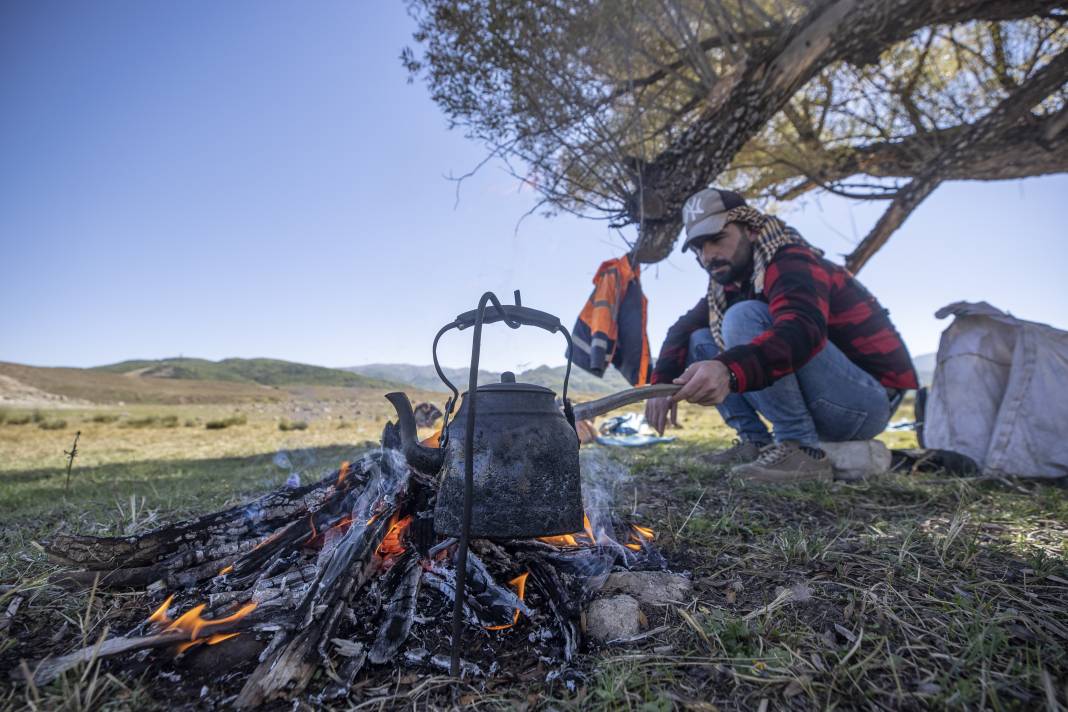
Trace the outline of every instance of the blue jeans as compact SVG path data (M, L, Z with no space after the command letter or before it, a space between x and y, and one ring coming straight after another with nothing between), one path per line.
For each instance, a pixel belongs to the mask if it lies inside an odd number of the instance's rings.
M872 376L851 362L838 348L828 341L822 350L795 373L784 376L762 390L730 395L717 408L726 423L736 431L741 440L764 444L771 440L768 430L757 414L761 414L773 425L775 442L791 440L817 448L820 440L832 442L870 439L885 429L890 417L890 402L885 388ZM753 299L733 304L724 314L722 330L726 347L746 344L771 327L772 319L767 304ZM710 330L702 329L691 334L686 364L713 358L720 352Z

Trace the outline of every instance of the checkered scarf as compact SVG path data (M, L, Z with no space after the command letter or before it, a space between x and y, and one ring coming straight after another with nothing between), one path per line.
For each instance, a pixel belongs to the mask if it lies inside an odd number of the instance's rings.
M811 248L817 255L822 256L823 252L806 242L795 229L785 225L782 220L765 214L748 206L739 206L726 212L726 221L741 223L757 232L757 236L753 242L753 265L750 280L754 293L763 292L766 269L777 250L785 245L798 244ZM725 293L722 285L710 279L707 297L709 308L709 323L714 339L721 350L726 349L722 333L722 318L727 306Z

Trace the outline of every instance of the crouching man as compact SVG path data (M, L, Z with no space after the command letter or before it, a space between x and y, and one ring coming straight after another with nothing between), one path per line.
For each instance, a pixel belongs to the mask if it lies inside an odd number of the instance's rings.
M712 463L734 465L730 474L740 479L758 482L790 482L832 479L832 466L818 443L869 439L883 431L905 390L917 388L917 378L906 347L880 304L846 269L830 262L783 221L750 208L736 192L709 188L692 196L683 207L686 239L683 250L693 250L710 277L708 294L670 328L655 367L651 382L684 384L674 397L648 400L645 419L661 433L680 400L717 407L725 422L737 432L737 444L710 457ZM771 423L773 436L760 417Z

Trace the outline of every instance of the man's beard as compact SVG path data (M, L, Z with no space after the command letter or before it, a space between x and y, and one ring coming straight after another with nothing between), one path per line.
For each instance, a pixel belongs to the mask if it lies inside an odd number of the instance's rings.
M728 261L722 260L717 260L704 267L712 280L722 285L726 285L734 282L738 280L740 276L740 271L735 265Z

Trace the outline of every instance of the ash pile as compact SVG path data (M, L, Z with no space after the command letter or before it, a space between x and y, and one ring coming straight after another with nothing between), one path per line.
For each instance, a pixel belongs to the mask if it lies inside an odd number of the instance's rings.
M74 652L24 665L16 674L42 685L81 663L101 659L112 672L152 672L199 689L206 680L225 693L221 703L247 709L282 697L320 701L343 698L363 679L400 666L433 675L448 671L457 542L434 534L433 515L437 488L434 479L410 467L400 452L384 446L342 466L317 483L274 491L253 502L133 537L107 538L62 535L45 544L50 557L70 567L62 579L83 586L146 590L155 602L138 615L134 610L125 635L109 634ZM583 650L584 623L597 641L636 634L643 588L672 588L680 601L688 591L686 578L659 573L667 568L651 529L612 515L612 489L628 476L625 468L598 449L581 451L586 511L583 529L570 534L521 540L473 539L467 558L461 675L471 680L521 674L571 684L582 675L575 661ZM610 589L621 595L593 597Z

